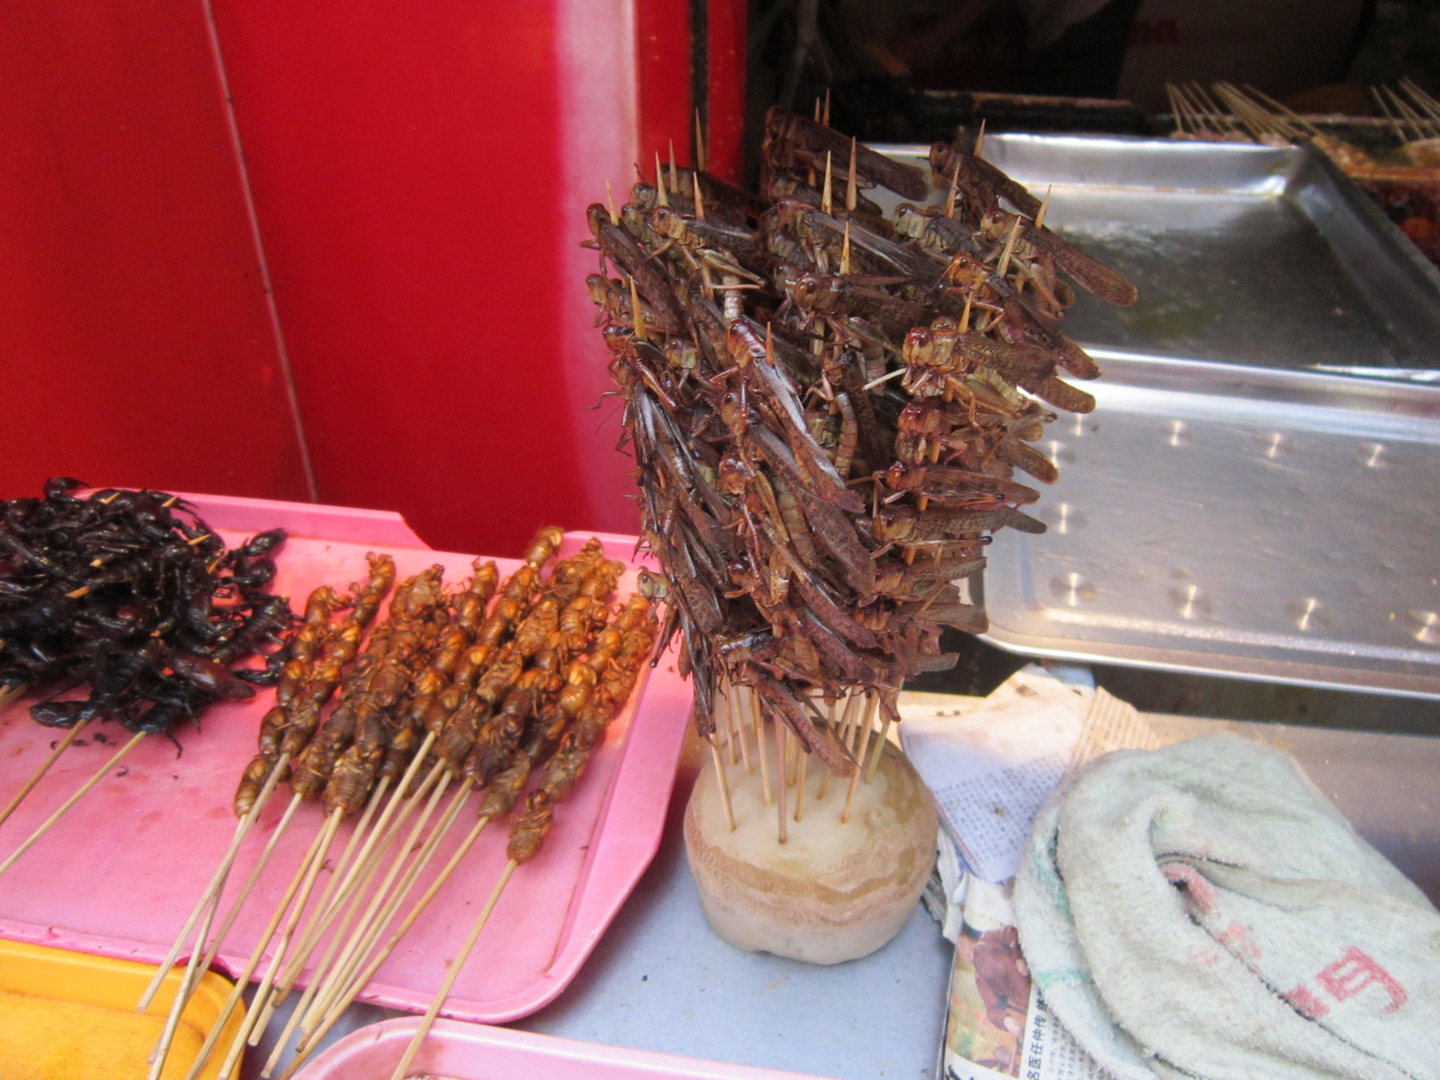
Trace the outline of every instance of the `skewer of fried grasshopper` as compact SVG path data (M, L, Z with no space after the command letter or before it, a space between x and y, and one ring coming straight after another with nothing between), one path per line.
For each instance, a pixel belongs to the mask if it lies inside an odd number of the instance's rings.
M297 695L308 680L318 653L331 637L357 640L393 581L394 565L391 557L370 555L370 580L355 595L347 625L353 624L359 633L351 634L331 626L330 619L344 604L331 587L325 584L313 591L306 603L304 621L291 642L291 652L276 688L276 705L262 718L258 754L245 769L233 804L239 821L232 842L136 1007L141 1011L147 1009L204 909L217 903L235 857L295 753L309 740L286 739L286 732L292 727ZM203 940L191 954L203 952ZM186 979L176 1001L184 997Z
M447 975L393 1076L403 1078L514 871L539 853L553 820L555 806L571 790L585 768L591 749L603 739L607 726L629 698L654 645L659 623L649 614L649 601L637 596L627 604L627 610L639 615L637 626L625 636L619 653L591 692L571 731L564 736L556 753L546 762L538 788L527 798L525 811L513 820L507 850L509 861L458 955L450 963Z
M565 732L575 725L585 712L600 677L620 654L625 641L644 628L650 605L643 596L632 596L609 625L604 625L605 605L593 602L588 613L573 601L560 624L561 647L573 653L581 650L578 642L594 631L594 643L587 657L571 660L565 671L564 684L554 702L542 707L513 763L494 777L481 804L477 822L435 881L431 884L376 956L372 957L358 976L351 977L364 956L371 950L423 867L417 865L392 899L351 966L337 973L336 981L317 998L320 1026L297 1045L293 1072L383 964L493 818L509 813L517 802L533 769L546 761ZM441 832L430 839L425 856L427 861ZM265 1074L278 1058L278 1050ZM587 725L594 729L594 718Z
M283 747L288 748L291 737L309 740L295 759L290 781L293 805L318 797L325 789L336 761L352 739L359 708L385 655L414 641L414 628L439 601L441 568L437 566L402 583L395 591L388 617L370 636L364 650L345 678L340 702L318 735L310 725L319 723L319 708L309 708L311 700L306 694L297 698L305 708L297 710ZM345 812L343 805L327 809L325 822L306 856L302 859L281 902L247 962L243 973L222 1008L217 1025L213 1027L187 1080L191 1080L204 1068L225 1023L238 1004L245 984L249 981L296 894L303 892L297 913L302 910L313 884L312 864L318 872Z
M393 726L385 756L379 767L380 778L395 783L387 811L375 828L378 835L385 829L385 818L404 800L405 792L434 740L427 736L417 749L414 740L428 710L453 680L468 649L474 641L485 618L485 609L496 588L499 573L493 561L476 560L473 565L474 573L468 586L456 596L451 616L439 633L429 664L412 685ZM358 874L330 900L328 908L318 907L288 966L278 981L273 996L263 1007L269 1013L284 1000L326 931L335 926L315 974L323 972L354 918L364 894L415 802L411 802L392 822L387 836L382 834ZM263 1031L269 1017L265 1014L256 1025L256 1032ZM340 924L333 924L336 916L349 903Z
M614 589L624 565L604 560L599 543L591 540L580 553L557 567L540 600L521 624L502 658L477 690L474 700L488 705L503 687L505 699L480 727L472 740L466 732L458 741L448 728L438 747L448 771L463 775L463 782L444 818L426 845L431 849L455 818L454 810L474 788L484 788L498 781L523 736L529 716L565 684L565 657L583 650L598 623L603 623L606 609L604 598ZM403 884L390 904L385 899L399 865L397 861L336 963L330 982L343 984L345 976L362 962L366 942L377 938L390 914L395 910L409 885ZM302 1019L302 1031L319 1020L322 1006L317 1002ZM419 871L422 857L418 856L406 880L412 882ZM556 614L557 604L568 599L566 606ZM576 585L575 577L584 571L586 576ZM532 758L541 752L538 747L529 751ZM527 665L516 677L517 665Z

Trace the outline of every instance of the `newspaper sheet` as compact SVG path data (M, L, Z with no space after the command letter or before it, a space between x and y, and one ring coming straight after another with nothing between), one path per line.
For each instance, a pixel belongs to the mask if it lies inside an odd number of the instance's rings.
M943 1080L1104 1080L1110 1075L1091 1060L1047 1010L1025 967L1009 899L1011 883L1036 811L1069 771L1115 748L1156 748L1161 742L1134 708L1103 691L1072 687L1032 668L1017 673L982 703L967 709L946 708L932 699L903 708L901 730L907 752L936 795L945 829L959 850L959 882L951 889L944 927L957 944L950 988L949 1015L939 1063Z
M940 1062L942 1080L1106 1080L1110 1075L1094 1062L1047 1010L1025 967L1006 893L989 883L971 880L967 888L967 898L952 971L948 1019Z

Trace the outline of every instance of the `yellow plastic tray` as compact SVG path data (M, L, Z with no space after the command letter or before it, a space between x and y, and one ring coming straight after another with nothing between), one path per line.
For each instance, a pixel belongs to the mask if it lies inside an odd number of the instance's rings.
M155 966L0 939L0 1076L7 1080L48 1080L71 1076L94 1080L146 1080L150 1067L145 1060L161 1032L184 968L172 969L145 1015L134 1009L154 973ZM205 975L180 1018L203 1040L214 1023L233 984L211 971ZM163 1077L184 1077L199 1043L194 1041L187 1053L171 1052ZM217 1047L227 1047L244 1020L242 1007L230 1016ZM202 1080L215 1080L224 1054L215 1053L200 1076Z

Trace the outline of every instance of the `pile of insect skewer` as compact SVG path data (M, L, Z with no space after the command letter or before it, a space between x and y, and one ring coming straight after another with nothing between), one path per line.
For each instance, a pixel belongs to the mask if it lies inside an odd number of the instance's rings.
M193 1080L217 1050L225 1053L219 1076L233 1075L245 1046L258 1043L273 1013L317 954L318 961L262 1075L271 1076L297 1028L296 1052L284 1075L299 1067L401 941L492 819L512 814L507 867L461 953L454 957L428 1019L433 1020L512 871L538 854L559 801L571 790L610 722L628 700L659 632L647 598L636 595L614 611L609 600L624 569L593 539L542 575L564 538L560 529L540 530L519 567L501 584L495 564L476 560L472 579L447 589L438 565L394 586L395 564L388 555L369 555L369 578L343 598L327 585L313 591L278 684L275 705L260 723L258 754L243 772L235 798L237 832L139 1006L146 1009L187 944L189 959L151 1066L157 1077L186 1002L215 954L302 803L318 799L324 817L217 1019L188 1075ZM282 781L292 796L253 868L213 934L227 877L247 833ZM473 791L482 792L475 822L443 868L417 897L416 885ZM268 951L270 959L239 1033L228 1048L215 1043ZM318 900L310 901L342 820L358 813L358 820ZM388 614L369 629L392 586Z
M293 624L288 599L265 592L276 571L272 553L285 542L284 530L263 532L230 551L181 497L149 490L101 489L77 498L78 480L58 476L46 482L42 498L17 498L0 503L0 708L29 691L42 696L28 711L39 724L68 730L33 774L0 811L2 826L66 750L89 728L93 741L106 743L107 735L89 726L113 719L131 735L94 775L0 862L3 874L148 734L163 735L179 745L174 732L216 701L249 699L257 685L273 684L288 653L282 640ZM235 667L271 645L278 645L260 669ZM81 686L89 686L85 698L72 696Z
M1410 166L1382 163L1366 150L1325 131L1310 120L1257 89L1220 82L1213 84L1214 96L1198 83L1165 85L1175 126L1171 138L1192 141L1252 142L1272 146L1288 146L1307 139L1350 176L1362 179L1406 178L1419 181L1426 178L1422 170L1435 168L1440 162L1440 102L1409 78L1399 81L1401 93L1389 85L1371 86L1369 92Z
M814 752L833 773L857 779L878 707L888 729L904 678L954 663L939 650L941 626L981 632L986 618L956 587L980 571L990 534L1004 526L1040 533L1045 526L1017 509L1039 495L1013 477L1018 469L1047 484L1057 478L1054 464L1033 446L1057 408L1086 413L1094 398L1059 377L1095 378L1099 368L1056 327L1074 294L1056 270L1110 303L1133 303L1135 288L1044 227L1045 205L976 154L942 142L931 149L930 172L883 157L828 127L777 108L767 114L758 199L704 172L656 166L655 184L638 183L624 208L592 204L588 218L602 266L588 281L626 406L624 423L638 466L644 537L666 571L670 630L684 630L683 661L694 674L694 721L703 736L722 723L733 761L737 743L749 767L752 740L770 805L764 722L773 721L778 753ZM887 217L863 192L879 185L908 200ZM785 840L785 784L779 784L779 840Z

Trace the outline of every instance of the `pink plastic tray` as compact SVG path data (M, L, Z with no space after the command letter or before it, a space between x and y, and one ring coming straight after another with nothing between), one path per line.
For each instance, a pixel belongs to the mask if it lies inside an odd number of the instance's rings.
M500 1028L437 1020L409 1070L411 1076L428 1075L454 1080L778 1080L803 1077L798 1074L584 1042ZM295 1080L388 1080L420 1022L415 1018L402 1018L364 1027L341 1039L298 1073Z
M161 960L234 833L231 798L274 692L264 690L249 702L217 705L205 714L203 732L183 731L183 756L163 738L146 739L0 879L0 937L155 963ZM444 1015L493 1023L520 1017L551 1001L573 977L657 850L688 713L691 692L667 653L614 724L573 794L561 805L541 856L515 873L448 1000ZM326 581L341 587L364 576L367 550L391 552L401 578L439 562L449 582L469 576L471 556L432 551L393 513L209 496L187 496L228 542L279 525L290 531L273 588L300 608L312 587ZM424 1010L505 863L506 824L494 823L362 995L364 1000L406 1010ZM234 975L241 970L322 818L319 805L303 805L225 944L218 963ZM0 859L9 854L128 737L115 723L99 729L109 743L71 747L0 832ZM0 715L0 806L34 772L60 733L34 723L23 698ZM227 897L239 888L277 824L289 794L281 788L248 838L229 877ZM635 587L634 538L600 534L608 556L632 564L619 586L622 595ZM473 796L426 873L436 873L468 830L477 800ZM561 555L572 553L591 533L568 534ZM336 858L349 832L345 825L331 850ZM497 558L503 576L519 562Z

